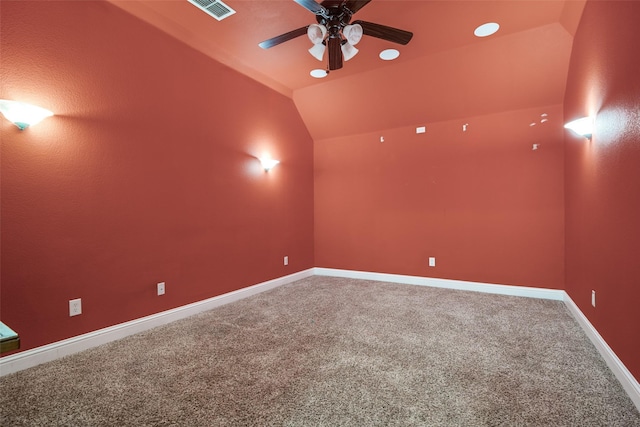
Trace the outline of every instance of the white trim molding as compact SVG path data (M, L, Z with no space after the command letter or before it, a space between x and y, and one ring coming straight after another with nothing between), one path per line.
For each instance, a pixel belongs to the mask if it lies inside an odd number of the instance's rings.
M556 300L563 301L565 292L562 290L507 285L491 284L448 279L381 273L334 269L328 268L320 268L316 267L314 270L314 275L361 279L397 283L471 291L516 296Z
M313 268L302 271L200 301L109 327L101 329L60 341L0 358L0 377L91 348L137 333L228 304L260 293L313 275Z
M614 374L637 408L640 412L640 384L614 352L566 292L564 302L570 312L584 331L603 358L609 368Z

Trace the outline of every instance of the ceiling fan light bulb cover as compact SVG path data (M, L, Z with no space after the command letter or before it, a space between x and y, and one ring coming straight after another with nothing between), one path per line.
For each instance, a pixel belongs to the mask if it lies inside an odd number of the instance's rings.
M344 43L341 47L343 55L345 61L347 61L354 57L359 51L358 49L349 43Z
M323 61L323 56L326 49L326 46L322 44L315 44L308 50L311 55L319 61Z
M349 44L353 46L357 44L362 38L363 34L363 27L359 24L349 25L345 26L343 30L343 34Z
M324 39L326 35L327 31L326 27L324 25L316 24L310 24L307 30L308 39L315 45L321 44Z

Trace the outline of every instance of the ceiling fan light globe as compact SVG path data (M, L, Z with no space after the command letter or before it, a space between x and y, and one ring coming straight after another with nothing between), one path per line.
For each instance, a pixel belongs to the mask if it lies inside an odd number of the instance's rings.
M357 44L362 38L363 34L363 27L359 24L354 24L352 25L346 25L343 30L343 34L349 44L353 46Z
M315 44L308 50L311 55L318 60L321 61L323 60L323 56L326 49L326 46L320 43L321 44Z
M345 61L347 61L354 57L359 51L358 49L349 43L344 43L341 47L343 55Z
M307 30L308 39L315 45L321 44L324 39L326 35L327 31L326 27L324 25L316 24L310 24Z

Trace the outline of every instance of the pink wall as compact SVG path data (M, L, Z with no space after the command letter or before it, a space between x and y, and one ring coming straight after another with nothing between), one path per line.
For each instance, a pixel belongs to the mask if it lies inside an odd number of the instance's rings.
M561 289L566 280L566 290L636 377L640 379L640 316L635 306L640 299L638 251L640 207L640 129L638 111L640 63L634 54L640 8L636 2L588 2L575 39L564 107L556 105L428 124L424 136L409 128L317 141L314 147L292 101L211 60L105 2L2 2L0 98L24 100L53 110L57 115L23 132L1 119L1 319L20 333L24 350L192 302L315 266L351 269ZM562 122L591 112L598 113L598 128L591 144L561 131ZM265 175L255 157L267 151L283 163ZM82 297L84 314L70 319L67 302ZM167 282L167 295L155 296L155 282ZM589 304L591 289L598 291L597 310ZM437 268L427 267L428 256L437 257ZM548 123L539 123L541 113L548 113ZM290 266L282 266L282 256L290 256Z
M638 258L640 251L640 100L640 61L637 52L640 35L640 2L626 1L612 2L588 1L574 41L564 107L564 114L567 121L587 115L596 115L596 128L592 141L567 133L565 139L566 177L566 291L614 351L636 378L640 380L640 284L640 262ZM591 290L596 290L596 307L591 307Z
M564 280L562 106L557 105L427 124L426 134L416 134L414 127L315 142L315 266L445 278L502 284L562 288ZM429 256L436 256L436 268L427 267ZM540 123L542 113L548 114L548 122ZM541 144L538 151L531 150L534 143ZM461 130L464 123L470 124L466 133Z
M210 59L108 3L72 2L2 2L1 48L2 56L0 98L30 102L55 111L56 115L23 132L1 118L2 237L1 320L19 332L23 350L137 318L313 267L313 143L291 100ZM254 157L268 151L282 163L267 175ZM68 299L82 298L83 314L72 318L68 316ZM154 290L158 281L166 281L167 295L158 298ZM283 266L284 255L289 255L290 266Z

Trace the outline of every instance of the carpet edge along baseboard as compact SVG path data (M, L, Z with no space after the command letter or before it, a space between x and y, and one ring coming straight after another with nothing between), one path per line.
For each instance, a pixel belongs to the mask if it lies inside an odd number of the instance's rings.
M563 301L571 314L582 328L601 355L635 405L640 411L640 385L630 372L564 290L494 284L447 279L316 267L315 267L207 299L95 331L0 358L0 377L72 354L187 317L290 283L315 275L367 280L468 291Z

